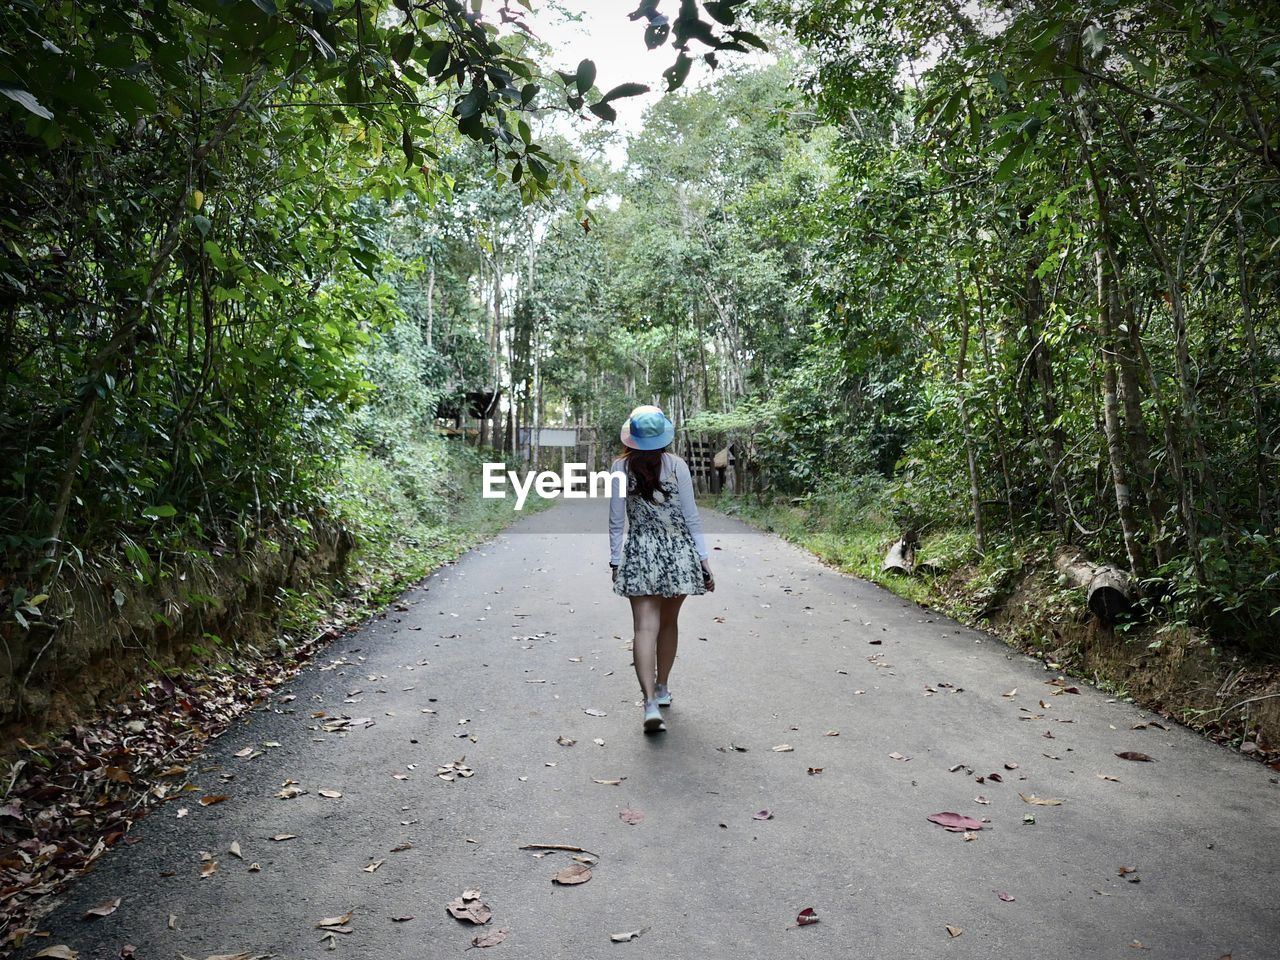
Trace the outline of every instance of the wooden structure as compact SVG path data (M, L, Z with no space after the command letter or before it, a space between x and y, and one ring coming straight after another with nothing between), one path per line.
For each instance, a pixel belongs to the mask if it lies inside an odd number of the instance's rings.
M733 491L737 486L734 468L738 461L731 446L725 446L715 438L705 436L697 437L686 436L683 443L677 442L676 449L688 463L696 492L717 494L727 489Z

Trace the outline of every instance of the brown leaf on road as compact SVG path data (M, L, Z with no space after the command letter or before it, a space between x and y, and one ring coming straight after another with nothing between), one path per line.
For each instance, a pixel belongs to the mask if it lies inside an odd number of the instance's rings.
M397 923L410 921L414 919L414 915L402 915L400 916L393 916L390 918L392 922L397 922Z
M252 755L255 749L253 746L248 746L234 753L234 756L240 758L246 758Z
M385 859L378 859L365 866L362 870L363 872L374 873L386 862Z
M1020 793L1019 795L1023 801L1030 804L1048 806L1055 806L1063 804L1060 799L1047 797L1041 797L1034 794L1024 794Z
M953 812L941 812L927 817L926 819L939 825L951 832L964 832L970 830L980 830L984 827L981 822L970 817Z
M603 779L591 778L595 784L617 786L621 784L626 778L611 779Z
M813 907L806 907L799 912L796 918L796 925L801 926L812 925L821 922Z
M575 885L584 883L590 880L592 876L591 868L583 864L573 864L561 870L552 877L553 882L562 885Z
M315 924L316 928L329 928L346 926L350 922L354 915L354 911L349 911L341 916L327 917L322 919Z
M638 930L616 933L610 935L610 941L617 943L630 942L641 936L645 932L644 928Z
M495 946L503 942L509 936L510 930L502 928L491 931L487 934L474 936L471 941L471 947L484 948Z
M241 849L238 841L232 841L228 849L228 852L239 859L243 859Z
M836 737L840 735L839 730L832 729L825 732L823 736L832 737Z
M446 906L446 910L455 918L478 925L488 924L492 917L492 912L489 906L479 899L480 892L476 890L467 890L460 896L449 902Z
M593 717L602 718L607 716L607 712L594 708L588 708L583 710L584 714Z
M87 920L96 917L103 917L108 916L116 911L122 902L120 896L111 900L89 909L84 912L83 919Z
M1133 751L1125 751L1114 754L1119 758L1130 761L1139 762L1153 762L1154 758L1144 753Z
M645 816L643 812L632 808L625 808L619 814L620 819L629 824L636 825L642 822Z
M888 754L889 758L899 761L909 761L911 758L904 755L900 753L895 751Z
M322 797L332 799L337 799L342 798L343 794L338 791L330 789L322 789L317 792Z
M561 735L557 737L557 743L562 746L571 747L577 743L576 739L571 738Z
M824 768L820 767L809 767L807 770L808 775L818 775L823 772Z
M77 951L66 945L54 945L46 948L35 955L36 958L54 958L54 960L76 960L79 956Z
M773 818L773 815L771 811L767 809L763 809L753 815L753 819L763 821L769 820Z
M295 839L297 835L286 833L278 834L271 837L272 841L281 842L286 841L291 839Z
M200 805L207 807L221 803L229 799L228 795L206 795L199 800Z
M773 752L793 752L794 748L788 744L781 744L772 748Z
M1014 902L1016 898L1007 892L998 890L997 895L1000 900L1004 902Z
M217 860L210 860L202 865L200 872L201 879L207 878L217 871L219 864Z
M1123 877L1137 872L1138 868L1129 866L1122 865L1118 867L1118 876Z
M1003 765L1005 769L1010 771L1015 770L1019 768L1019 764L1015 762L1008 762Z
M402 852L413 848L412 842L406 841L391 848L389 852L393 853Z
M1095 775L1098 778L1105 781L1116 782L1120 782L1120 780L1113 776L1099 773Z
M946 930L951 938L953 939L960 936L964 931L963 929L952 925L946 925Z

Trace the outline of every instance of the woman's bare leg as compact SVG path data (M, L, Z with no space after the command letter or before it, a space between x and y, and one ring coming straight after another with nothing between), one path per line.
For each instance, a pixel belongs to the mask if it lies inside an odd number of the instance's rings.
M685 596L678 596L669 598L662 598L660 604L660 621L657 636L657 684L666 687L677 654L678 642L678 615Z
M657 646L662 614L662 598L655 596L636 596L630 598L633 616L634 637L633 642L633 657L636 673L646 702L653 700L655 696L655 680L657 672Z

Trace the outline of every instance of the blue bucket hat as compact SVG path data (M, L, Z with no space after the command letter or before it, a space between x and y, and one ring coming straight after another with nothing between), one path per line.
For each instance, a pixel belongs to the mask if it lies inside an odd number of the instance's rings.
M621 429L621 443L630 448L640 450L658 450L666 447L673 441L675 429L674 425L657 406L641 405L633 410Z

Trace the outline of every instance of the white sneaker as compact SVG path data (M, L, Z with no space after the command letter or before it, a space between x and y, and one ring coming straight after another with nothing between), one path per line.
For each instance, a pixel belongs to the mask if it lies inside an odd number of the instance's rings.
M658 684L655 693L655 701L661 707L669 707L672 702L672 696L668 687L663 684Z
M645 701L643 727L646 733L665 731L666 727L656 700Z

